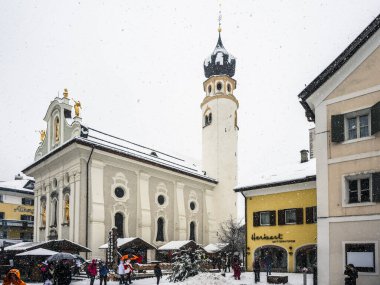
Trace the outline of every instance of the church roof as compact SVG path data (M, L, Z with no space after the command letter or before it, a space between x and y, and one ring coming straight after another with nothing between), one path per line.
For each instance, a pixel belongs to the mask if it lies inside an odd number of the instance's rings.
M223 45L221 38L220 31L219 36L216 47L210 56L204 60L204 68L205 76L208 78L215 75L227 75L233 77L235 73L235 69L236 61L235 57L226 50Z
M339 70L345 63L349 61L354 54L362 47L375 32L379 30L380 26L380 13L364 30L343 52L304 89L298 96L300 100L301 105L305 108L306 116L310 122L315 120L315 115L306 101L313 93L317 90Z
M165 153L115 136L106 133L95 129L82 126L81 136L73 138L41 158L23 170L24 172L32 168L55 153L67 147L73 143L77 143L115 154L135 160L183 174L216 184L216 180L205 175L196 164L188 160L171 155Z

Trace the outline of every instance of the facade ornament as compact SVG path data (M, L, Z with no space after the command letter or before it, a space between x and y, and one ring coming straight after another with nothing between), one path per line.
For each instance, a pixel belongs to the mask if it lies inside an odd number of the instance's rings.
M58 143L60 139L60 128L59 124L60 124L58 117L55 122L55 142Z
M63 94L64 98L68 98L68 90L69 89L65 88Z
M80 117L80 109L82 108L81 105L80 101L78 100L79 101L75 101L73 98L73 100L75 103L74 107L75 115L76 117Z
M41 130L39 131L40 135L40 141L43 142L46 136L46 131L45 130Z
M42 208L42 215L41 213L42 217L42 226L44 226L45 228L46 224L46 204L44 204Z
M66 223L69 223L70 221L70 215L69 210L70 206L69 199L66 199L65 204L65 217Z

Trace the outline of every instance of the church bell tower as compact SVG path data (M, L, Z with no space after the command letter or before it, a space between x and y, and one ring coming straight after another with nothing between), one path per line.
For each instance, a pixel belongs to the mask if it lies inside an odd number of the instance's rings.
M221 38L221 30L219 25L219 35L216 47L212 53L204 62L204 71L206 79L203 84L205 96L201 104L202 114L202 168L209 177L216 179L218 183L214 190L215 211L215 215L219 221L229 220L230 216L236 219L237 213L236 203L237 197L233 189L237 184L237 145L238 137L237 110L239 106L239 102L234 95L234 91L236 87L236 80L232 78L235 73L236 60L233 55L227 52L223 45Z

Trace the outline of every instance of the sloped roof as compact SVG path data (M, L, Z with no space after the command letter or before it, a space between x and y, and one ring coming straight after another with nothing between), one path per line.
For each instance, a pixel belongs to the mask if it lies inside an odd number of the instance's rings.
M59 252L41 248L36 248L38 249L29 250L31 251L26 251L22 253L16 254L16 256L50 256L55 254Z
M150 249L156 249L156 247L145 241L140 238L136 237L130 237L128 238L118 238L117 241L117 247L120 249L128 248L131 247L131 248L136 247ZM107 243L100 246L99 249L107 249L108 247L108 243Z
M228 246L228 243L217 243L215 244L210 244L202 248L208 253L214 253L219 252Z
M28 194L32 194L35 192L33 191L34 185L34 179L25 178L23 179L18 179L0 182L0 189L2 190L18 192Z
M166 244L158 248L158 250L179 250L185 248L183 247L192 246L196 246L196 243L192 240L185 240L183 241L173 241L169 242Z
M216 184L216 180L204 174L194 162L147 147L126 140L103 132L92 128L85 128L89 130L85 137L75 137L56 149L50 152L23 170L23 171L27 171L57 152L67 147L73 143L77 143L122 156L152 165L170 170L206 181Z
M246 180L238 183L240 184L234 188L235 192L241 192L247 190L259 189L283 185L299 183L301 182L314 181L316 180L316 159L314 158L307 162L301 163L300 162L286 165L280 167L272 170L268 172L259 174L253 175Z
M310 122L315 120L315 115L306 101L313 93L317 90L329 79L362 47L375 32L379 30L380 26L380 13L363 31L339 56L308 85L306 87L298 96L300 100L301 105L305 108L306 112L306 116Z
M39 248L43 248L57 251L58 252L62 251L79 252L90 252L92 251L88 248L74 242L67 240L63 239L61 240L54 240L39 242L23 242L13 245L4 248L4 251L11 252L18 252L35 249Z

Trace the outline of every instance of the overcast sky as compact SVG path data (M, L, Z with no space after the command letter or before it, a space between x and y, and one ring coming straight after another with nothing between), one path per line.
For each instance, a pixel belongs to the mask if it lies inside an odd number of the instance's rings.
M38 130L47 128L43 118L51 100L68 88L70 97L81 101L83 108L82 115L84 124L147 146L175 154L181 154L201 160L201 115L200 104L204 96L202 84L204 80L203 61L213 50L217 41L218 1L37 1L2 0L0 12L0 111L1 128L0 151L0 180L8 180L33 161L39 141ZM313 126L307 121L296 95L348 46L351 42L380 12L380 0L288 1L241 1L222 1L222 40L227 50L237 58L235 78L238 82L235 94L239 101L239 179L246 182L253 173L266 172L272 168L300 160L299 149L308 148L308 129Z

